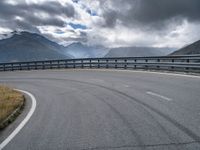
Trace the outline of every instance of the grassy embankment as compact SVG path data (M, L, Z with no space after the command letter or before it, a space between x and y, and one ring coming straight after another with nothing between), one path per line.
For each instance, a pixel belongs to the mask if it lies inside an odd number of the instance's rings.
M25 99L24 98L23 94L12 89L8 87L0 85L0 129L2 129L4 128L10 123L19 115L21 110L23 107Z

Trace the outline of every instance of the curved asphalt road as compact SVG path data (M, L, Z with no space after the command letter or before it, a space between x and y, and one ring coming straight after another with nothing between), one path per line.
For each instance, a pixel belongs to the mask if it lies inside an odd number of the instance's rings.
M8 150L91 150L107 150L111 149L128 150L166 150L170 149L177 150L196 150L200 149L200 77L189 77L159 74L153 73L123 71L83 70L64 70L52 71L49 70L45 71L15 72L0 72L0 82L21 89L31 92L37 98L37 107L35 112L30 120L14 139L3 149ZM5 133L0 133L0 143L5 137Z

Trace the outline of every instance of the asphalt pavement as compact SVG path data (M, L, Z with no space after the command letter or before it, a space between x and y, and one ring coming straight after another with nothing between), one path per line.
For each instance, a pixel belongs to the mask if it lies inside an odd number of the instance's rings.
M36 109L29 121L4 149L7 150L200 150L200 77L186 76L167 74L163 74L139 71L98 70L44 70L42 71L0 72L0 84L5 84L18 89L25 90L31 93L35 96L37 103ZM0 133L0 145L27 114L31 106L29 97L25 110L17 120L6 129Z

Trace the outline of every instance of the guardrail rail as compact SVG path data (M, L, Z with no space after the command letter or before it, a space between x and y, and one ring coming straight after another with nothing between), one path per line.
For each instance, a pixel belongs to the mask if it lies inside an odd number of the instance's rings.
M105 58L91 58L77 59L55 60L36 61L22 62L0 63L0 71L8 71L23 70L56 69L78 68L83 68L81 69L88 68L104 68L110 69L108 68L115 69L136 69L155 70L159 70L176 71L185 72L200 73L200 55L186 55L182 56L166 56L144 57L127 57Z

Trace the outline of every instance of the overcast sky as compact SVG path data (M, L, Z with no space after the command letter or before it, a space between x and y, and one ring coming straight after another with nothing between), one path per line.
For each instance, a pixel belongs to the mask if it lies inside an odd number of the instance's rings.
M173 47L178 48L200 39L200 0L0 0L0 38L4 38L4 35L13 31L26 31L35 32L43 35L54 41L64 45L74 42L81 42L93 45L103 45L108 47L129 46L143 46L166 47Z

